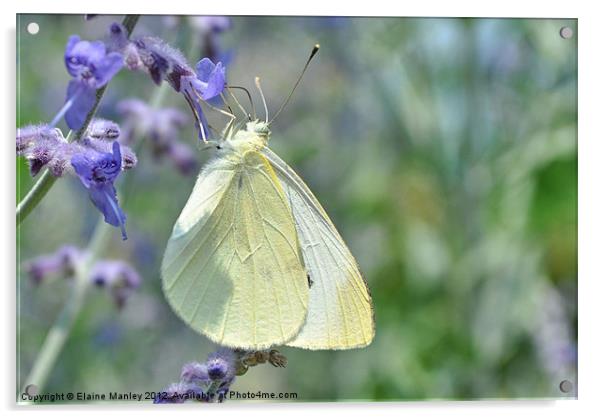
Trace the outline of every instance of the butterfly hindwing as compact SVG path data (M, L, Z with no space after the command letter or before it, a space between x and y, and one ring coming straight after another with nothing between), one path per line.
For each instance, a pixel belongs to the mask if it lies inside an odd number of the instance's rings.
M272 151L266 147L262 152L272 165L292 208L303 257L311 281L308 312L306 322L298 336L286 345L310 349L347 349L366 346L371 342L374 336L374 325L372 301L368 288L361 274L357 263L326 213L315 197L300 177L281 159Z
M297 233L288 200L269 162L258 152L246 151L237 163L229 159L218 159L206 167L200 174L190 198L177 221L167 247L162 266L164 292L173 309L191 327L220 345L248 349L262 349L287 342L297 335L306 318L308 299L307 274L303 264Z

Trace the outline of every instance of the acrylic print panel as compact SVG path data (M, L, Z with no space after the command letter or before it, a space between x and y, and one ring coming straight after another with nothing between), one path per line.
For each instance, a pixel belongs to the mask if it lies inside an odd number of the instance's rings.
M17 126L18 336L16 397L19 403L175 403L268 401L272 402L360 400L379 401L544 398L576 398L577 186L577 20L515 19L45 15L17 16ZM287 106L277 116L316 43L321 45Z

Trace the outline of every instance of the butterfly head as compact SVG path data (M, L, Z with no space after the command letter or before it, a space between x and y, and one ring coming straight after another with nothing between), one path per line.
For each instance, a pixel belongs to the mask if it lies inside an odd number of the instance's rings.
M253 121L255 122L250 122L247 126L248 131L252 131L251 130L261 137L269 138L269 136L271 132L269 128L269 124L265 122L261 121Z

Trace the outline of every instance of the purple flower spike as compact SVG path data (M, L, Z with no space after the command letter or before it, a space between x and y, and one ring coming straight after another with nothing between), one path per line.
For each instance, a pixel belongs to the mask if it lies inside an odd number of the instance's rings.
M69 143L63 136L60 130L47 125L31 125L19 128L17 132L16 143L17 155L25 157L29 165L33 177L46 166L54 177L62 177L65 173L74 174L73 168L70 164L72 157L79 154L87 154L95 152L107 154L113 154L113 140L119 139L121 131L118 125L111 121L93 118L83 140ZM128 146L122 145L119 150L122 157L121 169L126 170L130 169L137 164L137 158L134 152Z
M90 42L80 40L80 36L72 35L67 42L64 59L67 70L73 78L68 85L66 102L71 102L65 114L65 119L70 129L79 129L83 124L87 115L94 105L96 89L103 87L122 67L124 62L123 55L117 52L107 52L105 44L99 41Z
M91 199L95 206L103 213L105 222L114 226L120 226L123 239L127 239L125 228L126 217L118 204L116 193L113 183L121 171L122 165L120 146L118 142L113 142L112 153L103 153L90 149L82 153L74 155L71 159L71 163L82 183L88 190Z

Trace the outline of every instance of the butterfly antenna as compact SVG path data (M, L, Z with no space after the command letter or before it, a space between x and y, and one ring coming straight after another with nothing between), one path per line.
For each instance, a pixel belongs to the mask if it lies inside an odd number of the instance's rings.
M228 109L228 110L230 114L234 114L234 112L232 108L227 100L227 99L223 93L221 92L220 91L220 96L222 100Z
M257 88L259 91L264 107L265 113L265 119L266 123L269 123L269 115L267 106L264 94L263 93L260 83L260 79L259 77L255 77L255 84Z
M319 50L320 46L319 44L315 44L305 65L300 75L297 80L288 96L272 120L273 123L282 111L287 105L295 91L297 87L300 83L310 63Z
M233 125L236 118L232 118L228 123L225 128L223 132L223 138L228 140L231 139L233 131Z
M235 86L226 86L226 88L228 92L238 106L249 120L251 120L251 116L242 105L236 96L231 89L236 88L238 88ZM256 120L256 114L255 110L250 94L247 89L242 88L247 94L249 98L252 108L254 117Z

